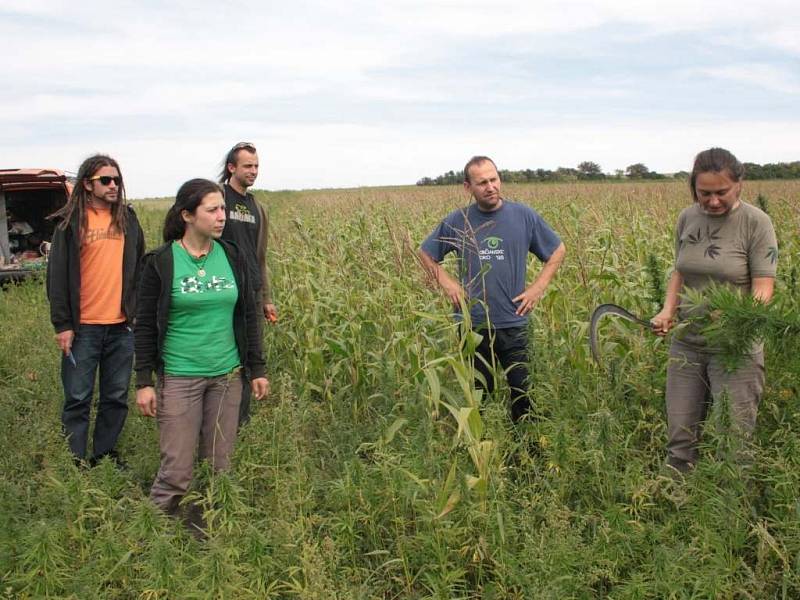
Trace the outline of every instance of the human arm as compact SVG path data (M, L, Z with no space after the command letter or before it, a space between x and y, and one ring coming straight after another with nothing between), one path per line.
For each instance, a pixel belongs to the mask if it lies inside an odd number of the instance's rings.
M682 275L675 266L668 281L662 308L655 316L650 319L652 333L660 337L665 337L675 324L675 318L679 305L679 296L684 284L684 280ZM677 266L677 258L682 250L681 238L690 212L685 208L680 214L678 218L674 235L674 250Z
M272 298L270 276L266 261L269 233L269 215L265 207L259 202L255 200L263 225L258 236L258 254L259 270L261 274L262 285L261 292L261 300L264 307L264 317L269 322L274 324L277 320L277 311Z
M267 304L264 304L264 317L269 323L274 324L278 321L277 315L277 310L275 305L271 303Z
M251 380L251 390L254 397L259 400L268 396L270 391L270 383L266 377L259 377Z
M151 386L147 386L136 389L136 400L138 408L143 416L154 417L156 416L157 407L155 387Z
M266 380L267 390L269 385L265 375L265 363L263 355L263 341L260 331L258 320L262 318L258 311L257 302L251 288L250 276L243 256L239 254L236 262L240 281L242 285L240 292L245 320L245 336L247 348L243 354L245 358L245 365L253 393L258 398L262 397L268 392L262 390L262 382L257 387L252 383L258 380Z
M756 220L753 235L753 239L748 250L748 265L751 275L751 295L757 300L764 303L769 303L773 295L775 278L777 270L778 246L773 224L767 215L759 214L760 218Z
M683 276L676 270L674 270L668 282L663 306L661 311L651 318L650 322L652 327L652 332L657 335L662 337L666 335L674 325L674 319L679 303L679 294L683 284Z
M71 328L63 331L56 333L55 338L57 344L63 354L67 355L71 351L71 347L74 340L74 332Z
M765 304L769 303L772 299L774 288L774 277L756 277L751 280L751 295L757 300Z
M131 235L136 237L134 254L136 259L137 275L141 266L141 262L145 252L145 238L143 229L134 208L132 204L127 204L127 221L125 233L126 236Z
M266 261L269 231L269 216L264 206L256 200L254 200L261 217L261 222L263 225L257 237L258 247L258 264L262 282L261 295L261 303L263 306L263 315L267 322L274 324L278 321L277 309L272 299L270 277Z
M156 255L151 255L144 257L137 293L137 308L134 328L135 362L136 384L137 388L153 387L153 376L157 369L158 361L158 305L161 286L161 279L156 264Z
M532 283L520 294L512 299L519 304L516 311L517 315L523 316L529 313L536 305L543 295L558 270L564 259L566 252L565 246L562 242L553 252L544 264L538 275Z
M146 246L145 236L139 220L132 206L128 206L129 211L126 236L130 236L135 241L133 249L133 270L130 288L125 294L123 301L125 309L125 313L131 326L135 325L136 317L136 300L138 296L138 283L140 280L142 269L142 264ZM125 266L125 272L124 279L127 281L129 268ZM133 295L132 302L129 301L129 295ZM126 253L128 253L127 244L126 246ZM124 262L129 259L125 257Z
M432 280L436 282L446 296L455 307L459 307L465 296L464 290L460 283L453 278L433 257L421 249L417 252L421 263L426 272Z
M144 233L140 223L137 216L137 248L136 252L137 262L137 274L141 267L143 258L146 250L146 245Z
M69 261L68 254L70 239L67 230L56 224L52 239L52 245L48 258L46 276L46 289L50 307L50 319L56 333L56 342L61 350L66 354L70 349L74 338L69 283Z

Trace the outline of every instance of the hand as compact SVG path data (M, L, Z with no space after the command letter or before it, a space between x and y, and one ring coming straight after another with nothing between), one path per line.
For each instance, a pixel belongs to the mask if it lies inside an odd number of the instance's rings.
M457 310L460 306L461 302L464 298L465 294L462 286L458 283L442 282L442 288L443 292Z
M663 337L667 334L674 325L674 319L671 311L663 310L650 319L653 334Z
M254 397L258 400L262 399L269 395L270 389L270 383L266 377L259 377L251 380L251 390Z
M272 324L277 323L278 318L277 314L277 310L274 304L270 303L264 305L264 316L267 321Z
M536 286L532 285L517 296L513 298L513 302L518 302L519 305L516 311L517 315L522 316L527 315L537 304L543 295L543 290L541 290Z
M143 387L136 390L136 402L142 415L150 417L156 417L156 393L153 386L146 386L148 387Z
M58 346L60 348L64 355L66 355L71 351L71 347L74 340L74 330L66 330L56 334L55 339Z

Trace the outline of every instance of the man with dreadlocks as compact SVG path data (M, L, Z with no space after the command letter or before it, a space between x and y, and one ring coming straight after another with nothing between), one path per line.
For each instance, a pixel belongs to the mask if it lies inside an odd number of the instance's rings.
M62 353L61 374L65 400L62 415L63 429L76 462L81 463L86 460L90 412L96 374L99 368L99 396L90 466L106 456L122 465L115 448L127 415L128 390L132 367L134 340L130 325L135 314L135 288L140 260L144 252L143 231L131 206L126 203L123 180L118 163L107 155L95 155L86 159L79 168L74 189L66 205L50 217L57 220L47 271L47 290L56 341Z

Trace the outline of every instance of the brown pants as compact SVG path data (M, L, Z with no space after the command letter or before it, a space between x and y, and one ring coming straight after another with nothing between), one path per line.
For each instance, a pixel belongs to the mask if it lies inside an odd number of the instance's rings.
M666 388L666 405L668 425L668 464L683 472L696 464L698 455L697 446L702 430L702 425L713 402L726 394L730 420L734 433L742 439L749 438L755 427L758 407L764 389L764 360L763 351L747 356L735 372L727 372L715 354L700 352L678 341L673 341L670 351Z
M228 469L236 437L241 396L242 377L238 369L232 373L215 377L185 377L165 375L157 401L157 419L159 427L161 464L150 493L151 500L167 513L175 513L191 482L196 451L199 443L199 459L209 459L214 470L218 471Z

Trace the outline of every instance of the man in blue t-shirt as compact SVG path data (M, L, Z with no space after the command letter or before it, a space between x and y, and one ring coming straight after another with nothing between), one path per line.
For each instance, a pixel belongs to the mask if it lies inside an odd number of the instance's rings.
M486 380L489 394L494 388L493 366L497 361L507 372L507 379L512 392L511 415L515 423L530 410L527 388L529 358L528 353L527 316L541 298L564 258L566 248L558 236L536 211L525 205L502 198L500 178L493 160L484 156L475 156L466 165L464 186L476 202L450 213L422 244L419 254L423 264L458 311L462 299L469 306L472 328L484 336L476 351L484 360L476 360L476 367ZM459 259L459 282L444 270L439 264L449 252L456 252ZM526 286L528 252L532 253L544 264L534 282Z

